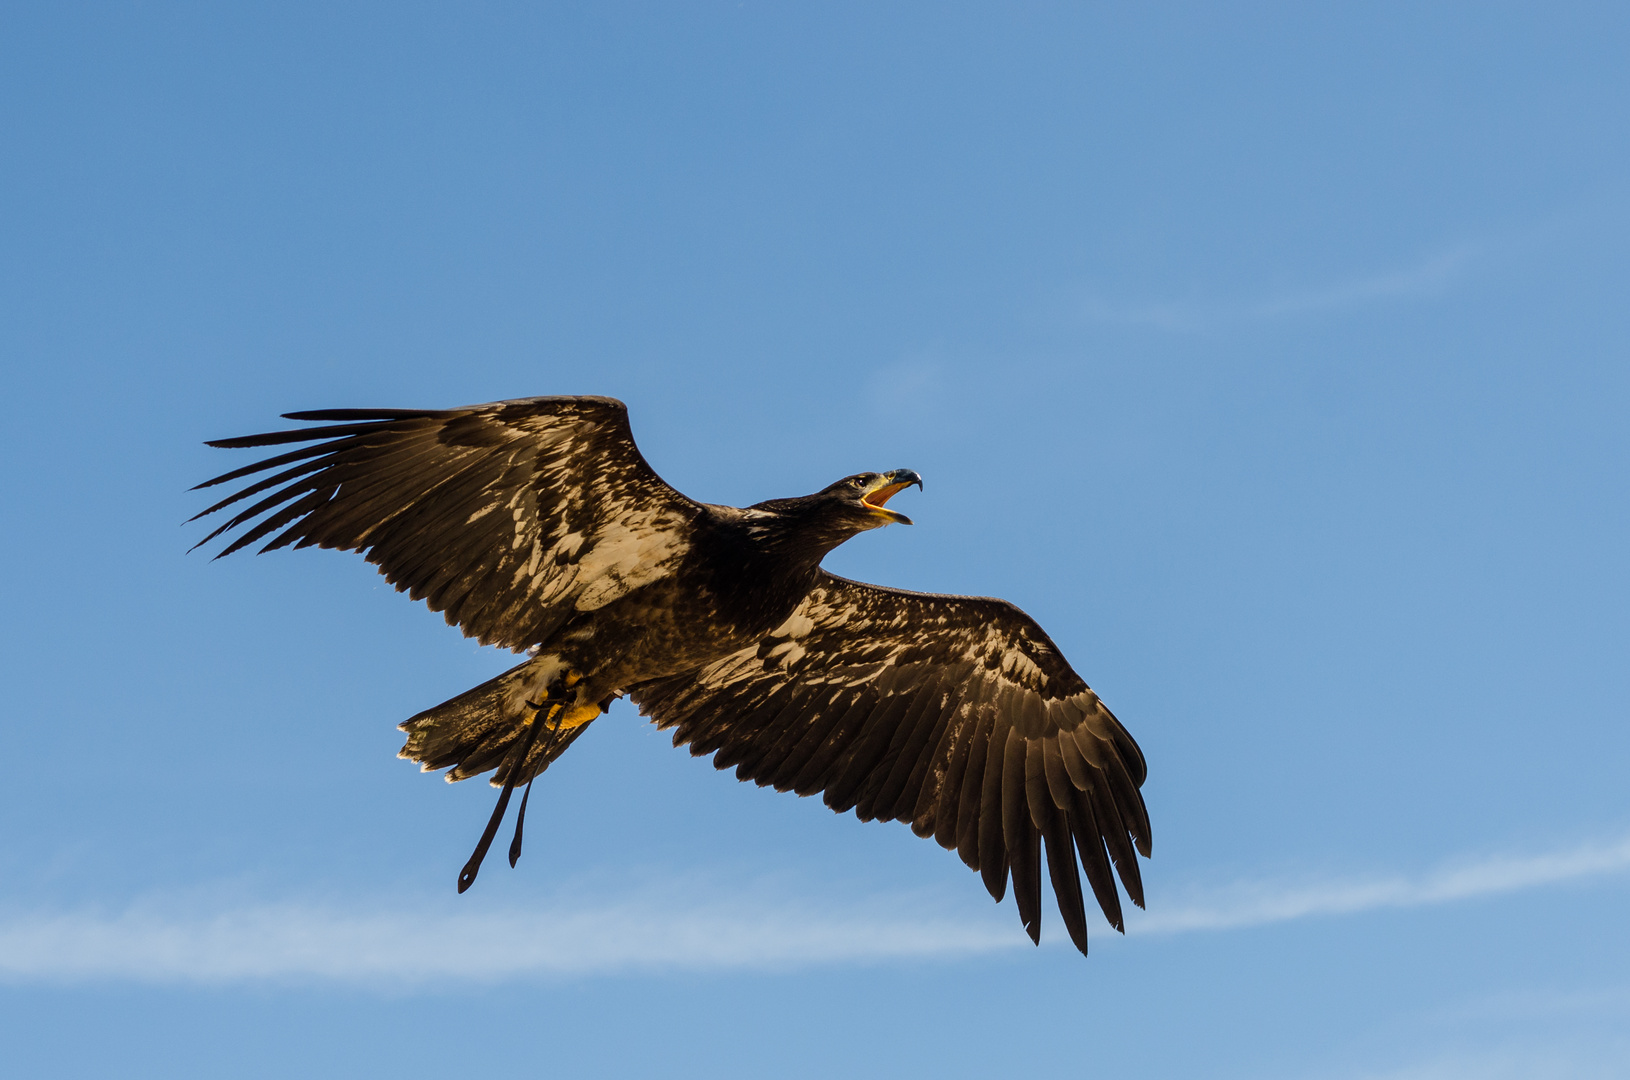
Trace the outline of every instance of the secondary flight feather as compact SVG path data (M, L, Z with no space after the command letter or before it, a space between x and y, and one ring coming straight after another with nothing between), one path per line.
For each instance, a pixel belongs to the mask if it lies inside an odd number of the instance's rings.
M447 410L329 410L284 414L315 426L211 442L217 448L255 448L302 444L198 485L249 482L196 517L248 502L199 543L226 538L218 557L264 541L260 549L315 546L361 552L393 584L478 640L530 654L519 666L401 724L408 738L400 754L455 781L491 772L502 793L475 852L458 877L461 892L473 882L517 786L526 784L509 859L519 858L529 785L624 694L680 744L745 780L823 799L836 812L900 822L958 854L1000 902L1010 881L1024 929L1039 942L1044 863L1070 940L1084 953L1088 936L1081 876L1111 925L1124 928L1115 875L1134 904L1143 905L1137 859L1150 854L1150 827L1140 791L1146 768L1137 744L1030 617L1002 600L916 593L841 579L819 566L826 553L863 530L910 520L886 502L921 479L908 468L849 476L814 494L738 508L695 502L664 483L638 452L623 403L603 397L539 397Z

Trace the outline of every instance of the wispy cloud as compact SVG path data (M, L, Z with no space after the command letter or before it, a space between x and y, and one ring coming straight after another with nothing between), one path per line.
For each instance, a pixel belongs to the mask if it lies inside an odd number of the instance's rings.
M1621 1080L1630 1066L1630 1046L1624 1039L1590 1040L1583 1044L1577 1039L1568 1039L1549 1045L1498 1044L1475 1050L1447 1051L1399 1067L1337 1074L1343 1080Z
M1092 292L1080 299L1079 312L1091 321L1147 326L1167 330L1197 330L1224 324L1271 320L1352 310L1372 304L1429 297L1443 293L1463 271L1475 252L1471 247L1459 247L1431 254L1414 264L1385 272L1260 297L1212 300L1117 301Z
M287 903L179 913L162 900L151 900L114 915L89 912L19 914L0 919L0 980L65 982L113 980L170 983L215 983L270 980L410 984L457 980L497 981L517 977L603 975L636 970L778 969L964 954L1016 946L1015 936L1005 923L922 917L879 902L842 911L817 910L761 896L757 900L671 906L651 897L605 903L552 904L524 910L461 914L437 903L407 910Z
M1250 927L1315 917L1437 905L1584 879L1630 869L1630 835L1613 841L1528 856L1499 855L1473 860L1458 860L1418 876L1395 875L1306 882L1248 882L1213 891L1190 904L1157 910L1129 924L1130 933L1163 934Z
M1387 1048L1390 1065L1362 1067L1353 1064L1311 1075L1307 1080L1434 1080L1617 1080L1630 1074L1630 989L1621 986L1583 990L1529 989L1483 997L1445 1009L1433 1010L1425 1016L1427 1041L1438 1045L1423 1054L1412 1039L1397 1039Z
M556 901L521 910L470 912L436 902L410 907L304 903L220 904L153 898L115 913L91 910L0 914L0 980L19 982L133 981L154 983L329 982L400 986L537 977L583 977L634 971L787 970L814 966L958 957L1024 946L1010 911L990 911L985 918L936 914L923 897L878 897L845 906L788 901L785 891L732 888L728 894L671 883L620 897ZM1611 842L1528 856L1502 856L1457 862L1423 874L1292 884L1260 881L1202 893L1183 906L1156 905L1153 913L1128 921L1131 934L1170 934L1226 930L1317 917L1443 904L1630 870L1630 836Z
M869 375L865 399L874 418L885 420L893 426L905 420L920 425L944 421L942 400L945 378L945 367L933 352L919 352L880 367Z

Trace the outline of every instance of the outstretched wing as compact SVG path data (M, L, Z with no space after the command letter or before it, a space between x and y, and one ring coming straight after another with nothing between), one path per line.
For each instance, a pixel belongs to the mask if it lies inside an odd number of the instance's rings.
M517 649L542 641L575 612L595 609L669 573L690 545L691 523L702 508L664 483L642 457L633 440L624 403L605 397L536 397L443 411L342 409L284 414L291 420L332 422L322 426L210 442L210 446L236 448L317 442L219 476L200 488L274 471L197 515L201 517L272 488L272 492L226 522L200 543L247 525L217 557L272 536L263 549L314 546L363 552L398 589L426 602L472 638Z
M642 711L698 756L713 753L717 768L735 767L739 778L808 796L819 791L834 812L854 810L862 820L897 819L959 854L999 902L1010 875L1023 924L1039 942L1042 847L1064 922L1077 948L1087 951L1086 921L1077 860L1108 921L1124 929L1111 863L1133 903L1144 903L1135 850L1150 855L1150 827L1139 789L1146 775L1143 757L1135 742L1029 616L1002 600L913 593L850 581L823 572L822 580L788 620L758 644L685 676L657 680L630 688Z

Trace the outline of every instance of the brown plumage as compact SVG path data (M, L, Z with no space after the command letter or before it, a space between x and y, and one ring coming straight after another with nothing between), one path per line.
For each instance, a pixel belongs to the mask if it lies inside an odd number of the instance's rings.
M268 492L204 539L243 528L221 554L267 539L263 549L312 545L362 552L394 584L479 640L532 654L522 665L406 722L403 755L458 780L490 771L505 793L459 885L469 886L516 783L530 783L617 697L626 694L679 744L754 783L822 797L834 811L901 822L959 855L999 901L1010 879L1024 927L1039 942L1043 859L1070 938L1085 953L1088 933L1080 872L1111 925L1123 928L1115 871L1134 904L1143 905L1136 853L1150 854L1150 828L1140 791L1146 766L1135 742L1032 619L1004 600L914 593L848 581L819 568L825 553L862 530L908 519L883 503L918 478L910 469L850 476L813 495L735 508L697 503L674 491L650 469L633 442L624 405L612 399L545 397L441 411L343 410L286 414L323 425L211 443L225 448L315 443L218 476L203 487L270 472L198 516Z

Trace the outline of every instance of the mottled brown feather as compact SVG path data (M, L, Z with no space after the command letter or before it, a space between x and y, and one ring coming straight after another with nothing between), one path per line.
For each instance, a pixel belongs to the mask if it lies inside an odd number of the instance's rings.
M1027 933L1039 935L1042 850L1070 939L1085 950L1083 872L1106 919L1119 928L1123 921L1110 867L1118 869L1134 902L1142 895L1132 852L1146 838L1146 814L1133 777L1142 760L1129 738L1029 616L1003 601L911 593L852 582L825 573L793 617L763 640L689 676L629 688L642 710L696 752L717 751L716 765L735 768L739 777L808 794L824 790L829 806L868 819L899 819L957 854L1000 900L1010 879Z
M289 414L292 419L319 421L318 426L213 442L217 446L240 448L316 443L224 474L200 487L229 482L302 461L306 464L268 480L257 480L203 513L210 514L286 479L290 481L233 517L204 541L247 526L221 553L233 552L282 528L269 546L315 546L363 552L398 589L426 602L479 641L519 649L540 642L575 610L578 600L591 590L600 604L626 590L621 581L577 574L574 559L637 520L648 534L668 533L681 546L700 507L664 483L643 459L632 438L623 404L610 398L545 396L444 411L330 410Z

